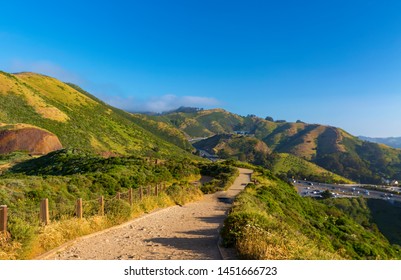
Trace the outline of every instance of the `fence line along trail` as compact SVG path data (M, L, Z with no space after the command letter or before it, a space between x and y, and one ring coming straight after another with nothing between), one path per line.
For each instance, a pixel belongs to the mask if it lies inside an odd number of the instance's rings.
M62 260L77 259L100 260L130 259L145 260L167 260L174 259L195 260L222 259L218 248L219 232L233 199L245 186L250 181L252 170L239 168L240 174L230 188L226 191L204 196L202 200L182 206L174 206L145 215L121 226L84 238L79 239L68 246L63 246L42 257L42 259L55 259Z

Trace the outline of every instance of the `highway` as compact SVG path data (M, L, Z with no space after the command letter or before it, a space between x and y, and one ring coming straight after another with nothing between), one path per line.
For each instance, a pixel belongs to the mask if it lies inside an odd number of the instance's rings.
M401 192L390 192L382 187L375 187L371 185L359 185L333 184L329 184L306 181L292 181L292 183L296 188L298 192L301 196L306 196L318 198L322 197L321 193L327 189L332 195L332 197L338 198L343 197L356 197L361 196L366 198L370 198L387 200L391 202L397 201L401 203Z

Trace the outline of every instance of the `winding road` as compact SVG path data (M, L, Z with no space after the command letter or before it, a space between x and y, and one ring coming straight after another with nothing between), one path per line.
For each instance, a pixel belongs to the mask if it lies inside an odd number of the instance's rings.
M80 238L43 255L38 259L69 260L115 260L119 259L154 260L214 260L235 257L227 251L221 252L218 245L219 239L219 231L234 198L250 181L252 170L239 168L240 174L230 188L226 191L204 196L202 200L182 206L174 206L148 214L124 224L104 231Z

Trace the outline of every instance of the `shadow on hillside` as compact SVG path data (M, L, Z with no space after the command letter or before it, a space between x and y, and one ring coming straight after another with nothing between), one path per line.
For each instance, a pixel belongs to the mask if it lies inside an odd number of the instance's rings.
M401 203L391 203L387 201L379 199L369 199L367 203L369 208L371 212L372 222L376 224L381 233L388 239L391 244L396 244L401 245Z

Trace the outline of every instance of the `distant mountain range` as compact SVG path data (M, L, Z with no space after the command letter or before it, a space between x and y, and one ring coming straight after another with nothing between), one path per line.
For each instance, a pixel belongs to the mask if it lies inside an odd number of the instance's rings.
M401 148L401 137L394 137L380 138L376 138L361 136L357 136L362 140L367 141L375 143L379 143L384 144L391 147L396 148Z

